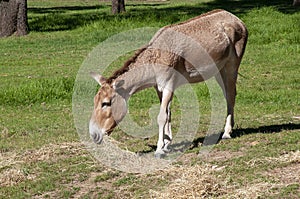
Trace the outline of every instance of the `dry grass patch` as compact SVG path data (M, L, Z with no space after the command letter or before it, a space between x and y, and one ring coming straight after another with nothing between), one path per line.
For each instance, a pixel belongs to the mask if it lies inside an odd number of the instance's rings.
M27 151L23 154L22 155L22 161L29 162L35 162L39 161L48 162L54 162L58 160L77 155L82 155L87 154L87 153L83 144L79 142L63 142L65 143L55 144L49 144L44 146L37 150L31 150Z
M26 180L31 180L35 179L38 175L38 173L29 173L24 166L26 164L30 164L38 162L45 162L49 163L53 162L73 156L78 155L89 155L85 151L84 147L81 143L77 142L69 142L71 143L49 144L44 146L39 149L35 150L29 150L22 153L10 152L6 152L0 153L0 163L1 161L0 170L0 186L10 186L15 185Z
M205 164L203 165L198 165L186 167L174 167L169 171L178 177L162 192L151 190L150 193L151 198L167 198L171 199L188 198L201 198L216 197L221 196L227 193L226 186L225 182L223 182L218 179L218 175L225 167L220 167L216 165Z
M50 191L31 197L40 198L45 198L49 197L54 198L61 197L65 191L73 198L83 198L87 197L92 198L102 197L113 198L139 198L140 196L146 198L166 198L170 199L197 198L263 198L266 196L270 196L278 197L282 195L283 190L292 186L293 193L300 181L300 151L295 151L287 153L277 157L268 157L256 158L244 163L250 167L257 167L261 165L273 165L272 169L263 169L259 171L259 177L251 182L244 179L242 183L237 183L234 178L228 174L226 170L231 169L231 160L237 157L241 157L246 155L242 152L218 151L213 150L208 153L201 154L198 156L194 153L186 154L179 158L181 165L172 165L167 169L150 174L130 174L121 172L108 168L98 167L98 162L91 162L89 165L90 168L85 179L81 179L80 174L73 176L71 181L64 181L60 182L60 186ZM49 144L37 150L29 150L22 154L9 152L0 153L0 186L14 186L25 181L39 179L40 171L34 169L28 172L25 165L36 164L40 162L45 162L49 164L76 156L91 156L85 149L84 145L78 142L69 142L71 143ZM298 194L294 195L289 195L290 198L297 198ZM195 160L198 164L194 165L190 164Z
M190 198L258 198L263 198L267 196L277 196L285 188L296 183L299 185L300 179L300 151L295 151L276 157L266 157L259 159L254 159L248 162L249 166L253 166L268 162L275 162L279 165L287 165L283 167L278 167L263 174L267 179L258 178L255 180L250 182L246 182L242 185L230 180L230 176L227 176L225 172L225 166L214 165L207 163L203 165L173 167L170 172L177 177L173 181L164 191L157 191L151 190L150 193L151 198L167 198L174 199L183 198L181 199ZM208 160L212 159L217 160L219 159L210 154ZM299 194L295 197L292 195L285 197L294 198L300 196L300 189ZM222 164L223 159L221 158L220 165ZM236 153L233 157L236 155L242 155Z
M293 152L292 150L292 152L284 154L278 157L266 157L257 159L253 159L246 163L250 166L253 166L257 164L269 162L270 163L275 163L273 162L280 164L278 163L284 164L282 163L289 164L294 163L299 164L300 162L300 151L297 151Z
M20 168L9 168L7 169L6 169L0 173L0 186L13 186L17 184L26 180L32 180L36 178L36 176L35 174L31 174L27 173L24 169Z
M270 197L281 198L282 196L279 196L280 192L285 188L291 185L297 184L300 188L300 151L295 151L282 155L278 157L266 157L259 159L254 159L248 162L249 166L254 166L258 164L265 163L277 163L278 167L263 173L263 176L267 177L267 180L265 181L260 180L254 184L248 184L244 187L240 187L234 186L230 188L232 190L225 196L232 198L265 198L266 196ZM286 198L299 198L300 194L300 189L298 189L298 196L290 195L284 196ZM279 166L284 165L286 166Z

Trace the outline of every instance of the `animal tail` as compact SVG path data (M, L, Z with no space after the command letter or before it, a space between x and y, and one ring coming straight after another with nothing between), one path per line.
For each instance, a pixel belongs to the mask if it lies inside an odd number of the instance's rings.
M235 42L235 47L237 55L241 60L244 54L248 38L248 31L245 25L241 20L240 22L240 29L241 27L240 31L239 31L236 33L240 35L236 38L240 38L236 41Z

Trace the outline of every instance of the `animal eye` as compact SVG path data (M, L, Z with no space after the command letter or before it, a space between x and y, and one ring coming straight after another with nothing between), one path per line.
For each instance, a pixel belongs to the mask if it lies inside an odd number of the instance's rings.
M103 108L111 106L111 102L110 101L108 102L103 102L101 106Z

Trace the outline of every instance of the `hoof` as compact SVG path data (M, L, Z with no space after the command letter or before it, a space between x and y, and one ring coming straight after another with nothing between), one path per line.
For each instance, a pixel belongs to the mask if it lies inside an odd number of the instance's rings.
M163 152L166 153L170 153L171 151L171 149L167 148L163 148Z
M224 133L222 137L222 139L231 139L231 138L230 134L226 134Z
M157 151L157 153L156 151L154 155L155 157L156 158L161 159L165 157L166 157L166 153L163 151Z

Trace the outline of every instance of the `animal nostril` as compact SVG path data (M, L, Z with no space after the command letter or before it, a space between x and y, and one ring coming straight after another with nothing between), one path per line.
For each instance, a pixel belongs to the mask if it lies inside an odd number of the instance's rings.
M93 133L91 136L94 141L96 141L98 137L98 134L97 133Z
M97 133L94 133L90 136L95 140L96 140L98 136Z
M101 143L103 139L103 137L101 133L96 133L94 132L91 136L92 140L93 138L94 143L98 144L102 144Z
M93 139L94 143L98 144L102 144L101 143L103 139L103 134L102 132L94 122L90 122L89 127L90 138L91 137Z

